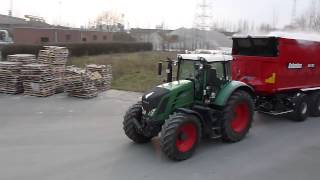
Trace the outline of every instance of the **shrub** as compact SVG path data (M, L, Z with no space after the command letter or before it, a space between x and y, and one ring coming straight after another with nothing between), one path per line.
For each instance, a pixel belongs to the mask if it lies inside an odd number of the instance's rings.
M137 52L142 51L151 51L152 49L152 44L150 43L135 43L137 42L132 43L117 42L113 43L84 43L56 44L51 44L49 45L63 46L68 48L72 56L96 55L104 54L119 53ZM17 54L38 54L39 50L43 49L43 45L26 45L16 44L13 44L9 45L3 46L2 50L2 57L4 58L8 56L6 55Z

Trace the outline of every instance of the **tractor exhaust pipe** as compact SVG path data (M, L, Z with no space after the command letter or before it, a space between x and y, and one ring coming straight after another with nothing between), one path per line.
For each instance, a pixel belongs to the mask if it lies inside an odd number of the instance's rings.
M167 71L166 69L167 77L167 82L172 82L173 80L173 71L172 73L173 69L173 62L170 58L166 58L169 60L167 60L168 64Z
M164 61L168 63L167 66L166 72L167 76L166 82L172 82L173 80L173 65L174 61L169 58L166 59L168 60ZM162 74L162 67L163 63L161 62L159 62L158 65L158 75L161 76Z

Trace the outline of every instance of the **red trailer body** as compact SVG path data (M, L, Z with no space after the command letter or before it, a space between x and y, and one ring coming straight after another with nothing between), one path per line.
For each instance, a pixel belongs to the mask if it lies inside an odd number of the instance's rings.
M233 79L247 83L254 88L256 94L262 96L299 90L314 88L320 88L320 42L298 40L276 37L250 37L242 38L234 38L233 52L232 73Z

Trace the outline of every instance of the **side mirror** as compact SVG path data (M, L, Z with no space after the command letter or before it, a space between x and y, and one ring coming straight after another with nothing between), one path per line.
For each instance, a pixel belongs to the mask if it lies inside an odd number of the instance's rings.
M208 85L213 86L218 82L217 73L216 69L209 69L208 71L208 75L207 79L208 77L208 83L207 81Z
M158 75L161 76L162 74L162 62L159 62L158 65Z

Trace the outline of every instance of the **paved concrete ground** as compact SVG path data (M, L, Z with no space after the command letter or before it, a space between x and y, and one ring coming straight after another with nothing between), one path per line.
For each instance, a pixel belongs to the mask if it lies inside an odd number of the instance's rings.
M110 91L95 99L84 100L67 97L63 95L58 95L48 98L36 98L32 97L0 95L0 180L121 180L141 180L145 179L156 180L170 179L177 180L183 179L206 180L286 180L320 180L320 119L312 118L303 123L295 123L282 118L272 118L256 114L254 126L248 138L238 144L224 144L218 141L210 141L202 142L193 159L178 163L169 161L161 154L157 138L147 145L137 145L128 140L122 132L122 117L127 107L136 101L140 95L136 93L130 93L118 91Z

